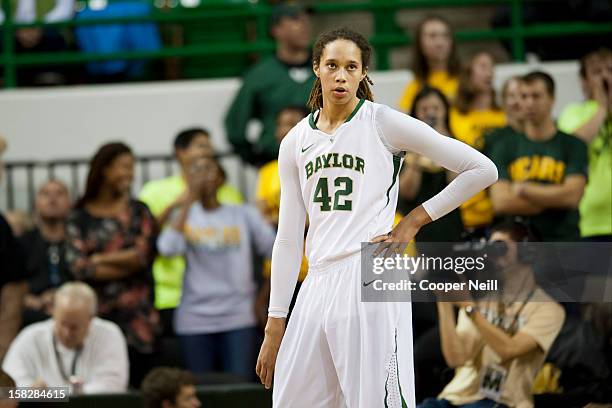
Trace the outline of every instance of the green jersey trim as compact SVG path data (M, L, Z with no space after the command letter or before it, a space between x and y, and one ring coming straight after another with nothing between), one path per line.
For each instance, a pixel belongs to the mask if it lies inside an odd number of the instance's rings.
M400 379L399 366L397 356L397 329L395 329L394 345L395 345L394 349L394 353L392 358L391 363L393 362L393 358L395 358L396 371L397 383L399 391L401 403L401 408L408 408L408 405L405 400L401 387ZM385 387L384 408L388 408L388 385L390 374L388 371L385 383Z
M397 357L396 358L396 368L397 378L399 390L401 401L402 408L408 408L408 406L404 398L402 391L400 380L399 366ZM395 331L395 351L396 357L397 355L397 328Z
M316 122L314 118L314 116L315 112L311 112L311 113L309 116L309 123L310 127L314 130L318 130L318 128L316 126Z
M360 99L358 103L354 109L351 113L347 118L344 123L348 122L353 118L364 103L366 99ZM315 113L317 112L312 112L309 116L309 123L310 127L314 130L318 130L316 124L318 120L318 115L315 119Z
M364 103L365 101L365 99L360 99L360 100L352 112L348 117L345 122L346 123L350 121L353 118Z
M387 198L387 203L386 201L385 207L389 204L390 200L390 196L389 195L391 190L395 184L397 180L397 178L401 165L401 161L402 157L400 156L394 155L393 158L394 172L393 170L392 182L388 189L387 190L386 194Z

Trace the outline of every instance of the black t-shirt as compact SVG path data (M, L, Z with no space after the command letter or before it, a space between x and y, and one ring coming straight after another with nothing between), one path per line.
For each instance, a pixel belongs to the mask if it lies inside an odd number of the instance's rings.
M0 213L0 288L7 283L25 279L23 264L24 257L23 252L9 225L3 216Z
M70 279L70 273L67 267L65 256L65 241L55 242L48 241L43 237L37 228L28 232L21 237L20 241L24 250L28 254L25 263L25 273L28 277L29 292L37 295L48 289L58 287L62 284Z

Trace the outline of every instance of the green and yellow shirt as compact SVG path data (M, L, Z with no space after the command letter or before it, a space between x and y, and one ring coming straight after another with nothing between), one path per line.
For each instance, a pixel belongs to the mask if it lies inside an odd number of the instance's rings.
M568 175L575 174L587 175L587 152L586 145L580 140L575 137L559 131L550 139L545 141L532 141L522 134L508 130L503 138L498 138L488 153L498 168L499 180L508 180L512 182L532 181L547 184L561 184ZM572 241L579 238L578 224L579 215L577 210L567 209L547 209L540 214L529 217L529 221L544 241Z

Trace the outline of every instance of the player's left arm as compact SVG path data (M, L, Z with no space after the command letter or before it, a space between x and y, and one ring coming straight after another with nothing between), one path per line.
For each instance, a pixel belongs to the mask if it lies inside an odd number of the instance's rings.
M513 189L519 197L526 199L538 206L546 208L569 209L573 209L577 208L584 191L586 183L586 176L579 174L573 174L566 177L562 184L554 185L547 185L534 182L514 183Z
M417 221L426 223L438 219L458 207L472 196L486 188L497 180L497 169L491 160L475 149L457 140L450 138L439 133L425 123L387 107L382 106L377 110L376 124L380 138L391 152L411 151L424 156L453 172L458 173L457 177L439 193L425 202L410 213L405 218L396 228L400 231L405 229L408 233L401 237L396 237L404 240L412 237L407 236L413 233L413 228L406 228L407 220L416 217Z

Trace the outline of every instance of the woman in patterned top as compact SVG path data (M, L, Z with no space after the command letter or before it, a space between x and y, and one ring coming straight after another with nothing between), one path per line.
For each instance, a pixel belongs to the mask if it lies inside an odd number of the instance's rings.
M155 220L144 203L131 199L130 190L133 179L134 157L129 147L121 143L110 143L101 147L91 161L85 193L77 203L67 222L67 245L66 258L72 273L76 279L86 281L95 288L99 299L99 315L118 324L127 338L130 358L130 381L133 386L138 386L144 375L152 365L152 353L156 352L157 340L160 329L158 313L153 307L150 265L154 256L156 233Z

